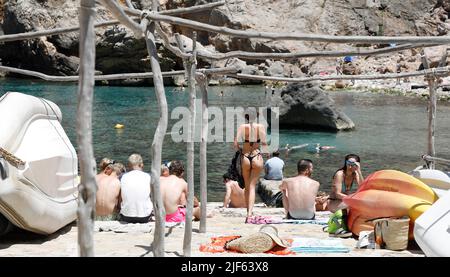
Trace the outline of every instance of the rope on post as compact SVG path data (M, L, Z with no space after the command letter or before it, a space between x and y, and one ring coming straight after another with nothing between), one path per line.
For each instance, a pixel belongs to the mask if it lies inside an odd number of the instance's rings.
M26 162L17 157L13 154L1 147L0 148L0 157L1 157L9 163L16 168L20 170L23 170L25 167Z

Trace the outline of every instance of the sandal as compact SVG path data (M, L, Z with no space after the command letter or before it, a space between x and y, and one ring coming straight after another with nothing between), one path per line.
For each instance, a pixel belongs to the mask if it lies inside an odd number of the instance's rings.
M347 238L352 237L352 232L347 231L342 228L340 228L334 233L329 234L330 237Z

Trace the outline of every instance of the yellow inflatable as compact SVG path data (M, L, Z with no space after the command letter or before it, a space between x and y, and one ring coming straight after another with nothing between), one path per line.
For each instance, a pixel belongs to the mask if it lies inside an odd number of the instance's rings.
M373 229L373 220L378 218L389 217L396 217L409 216L411 220L410 233L410 239L412 235L414 221L434 203L438 198L432 189L419 180L405 173L394 170L382 170L374 173L367 177L356 193L348 196L343 199L344 202L350 209L348 221L348 226L354 234L359 235L360 231Z

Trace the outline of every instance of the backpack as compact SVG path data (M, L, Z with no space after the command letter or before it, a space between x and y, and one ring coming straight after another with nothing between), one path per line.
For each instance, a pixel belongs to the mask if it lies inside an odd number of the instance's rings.
M238 182L239 185L243 190L245 187L244 179L241 173L241 161L240 157L241 153L240 151L236 151L236 152L227 171L231 176L231 179Z

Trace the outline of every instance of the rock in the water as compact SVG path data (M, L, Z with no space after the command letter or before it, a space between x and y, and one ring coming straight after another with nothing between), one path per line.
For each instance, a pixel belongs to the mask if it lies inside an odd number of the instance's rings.
M283 181L267 180L263 178L260 178L260 182L257 185L257 192L265 204L270 207L283 207L281 191L279 187Z
M343 112L336 107L333 101L326 92L311 83L304 84L302 83L294 83L287 86L281 93L281 99L273 101L270 107L279 107L280 114L279 121L280 128L307 129L315 129L331 131L350 130L355 127L353 121Z

